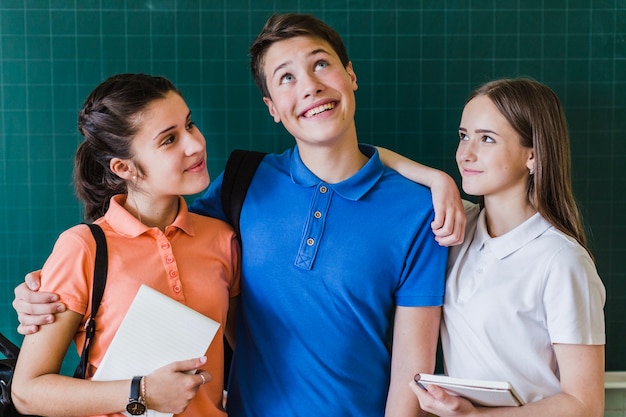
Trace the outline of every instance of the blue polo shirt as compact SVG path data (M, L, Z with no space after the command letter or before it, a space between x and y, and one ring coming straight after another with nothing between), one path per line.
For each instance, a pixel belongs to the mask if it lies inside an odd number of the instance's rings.
M383 416L390 377L390 340L395 306L437 306L442 304L447 250L436 243L430 225L434 215L430 191L382 165L375 147L360 145L361 151L370 158L365 166L349 179L336 184L328 184L316 177L301 161L297 147L280 155L267 155L261 163L249 188L240 217L241 236L243 244L241 306L237 321L237 344L232 365L227 408L230 417L274 416ZM192 205L191 211L224 219L220 198L222 179L221 175L203 196Z

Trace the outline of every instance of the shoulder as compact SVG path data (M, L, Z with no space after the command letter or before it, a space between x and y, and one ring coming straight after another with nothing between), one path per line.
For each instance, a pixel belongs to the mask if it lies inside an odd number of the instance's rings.
M193 222L195 234L199 236L213 236L211 237L223 236L229 238L234 234L234 230L230 224L222 220L212 217L210 217L194 213L188 213Z
M78 224L62 232L59 236L54 246L61 246L68 249L75 248L73 249L80 248L86 251L89 251L95 247L95 240L88 226L84 224ZM105 228L102 230L106 233Z
M562 232L553 226L551 226L538 238L538 243L543 251L549 255L551 264L556 264L575 268L583 265L588 268L592 268L595 272L595 265L590 255L585 248L580 245L575 239Z
M392 192L397 193L401 192L406 193L403 197L410 198L426 198L431 199L432 194L429 188L421 184L415 182L403 176L399 173L391 168L387 167L383 165L382 168L383 172L378 184L388 189Z

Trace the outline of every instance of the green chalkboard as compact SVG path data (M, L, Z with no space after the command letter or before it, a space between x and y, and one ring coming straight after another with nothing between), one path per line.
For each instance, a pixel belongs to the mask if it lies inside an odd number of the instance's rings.
M280 152L293 142L269 117L249 74L246 48L271 12L312 12L328 22L344 36L358 78L357 123L361 141L385 146L457 176L453 158L460 110L469 91L491 78L529 75L551 86L562 98L570 125L573 149L575 192L581 204L600 274L607 288L607 369L626 371L626 248L622 238L626 233L626 85L626 6L622 0L553 0L549 1L441 0L332 1L156 0L138 2L122 0L0 0L0 193L0 329L19 342L15 329L17 320L11 309L12 291L28 271L41 267L59 232L83 219L71 186L72 158L79 139L76 129L76 113L91 88L111 74L122 72L146 72L168 76L182 90L208 143L210 171L214 178L222 169L229 151L237 147Z

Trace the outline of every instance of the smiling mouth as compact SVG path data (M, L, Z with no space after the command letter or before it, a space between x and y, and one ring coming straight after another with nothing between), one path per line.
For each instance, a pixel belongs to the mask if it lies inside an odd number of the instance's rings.
M186 171L195 171L203 167L204 165L204 160L203 160L186 169Z
M336 107L335 106L335 102L330 102L332 103L328 103L321 105L309 110L303 114L303 117L307 118L315 116L329 110L331 110Z

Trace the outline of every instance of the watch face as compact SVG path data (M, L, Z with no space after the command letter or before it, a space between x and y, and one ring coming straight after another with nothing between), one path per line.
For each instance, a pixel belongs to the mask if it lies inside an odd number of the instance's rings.
M132 415L141 415L145 413L146 409L145 405L140 402L136 401L133 401L127 405L126 410Z

